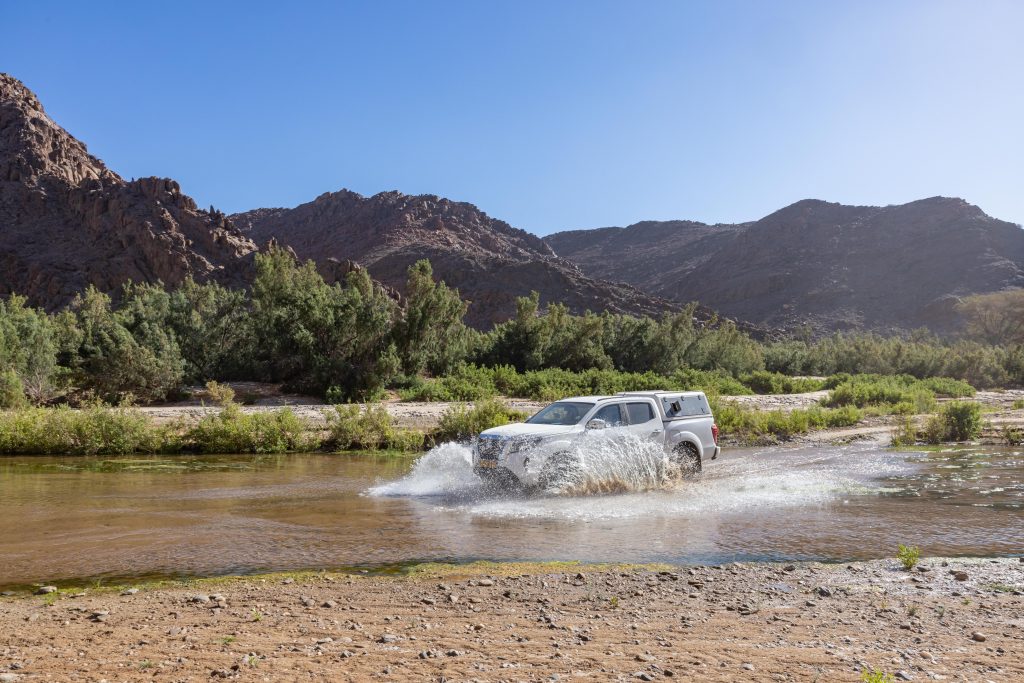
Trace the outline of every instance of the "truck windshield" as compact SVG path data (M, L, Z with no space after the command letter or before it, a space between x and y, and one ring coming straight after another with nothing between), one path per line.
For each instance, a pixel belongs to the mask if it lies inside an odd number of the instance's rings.
M556 402L543 409L526 421L530 424L538 424L568 426L577 424L594 405L590 403L562 402Z

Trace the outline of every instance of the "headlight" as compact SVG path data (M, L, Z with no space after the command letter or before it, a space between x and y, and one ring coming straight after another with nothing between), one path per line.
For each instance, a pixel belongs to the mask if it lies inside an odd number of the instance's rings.
M531 437L529 438L518 438L512 441L509 447L509 453L517 453L525 450L529 450L539 445L543 441L543 437Z

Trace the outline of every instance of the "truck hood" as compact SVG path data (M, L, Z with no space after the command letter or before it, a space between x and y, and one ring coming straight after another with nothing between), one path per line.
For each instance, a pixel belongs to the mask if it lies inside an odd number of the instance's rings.
M571 433L580 431L580 427L576 425L563 426L557 425L528 424L524 423L514 423L485 430L482 435L510 438L517 437L545 437Z

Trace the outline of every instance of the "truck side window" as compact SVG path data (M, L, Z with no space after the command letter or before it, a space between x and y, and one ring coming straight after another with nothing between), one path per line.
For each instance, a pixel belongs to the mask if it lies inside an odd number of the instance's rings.
M654 419L654 413L649 403L627 403L626 408L629 419L629 423L633 425L646 423Z
M601 409L594 415L592 419L600 419L605 421L610 427L620 426L624 423L620 411L620 404L616 404L606 406Z

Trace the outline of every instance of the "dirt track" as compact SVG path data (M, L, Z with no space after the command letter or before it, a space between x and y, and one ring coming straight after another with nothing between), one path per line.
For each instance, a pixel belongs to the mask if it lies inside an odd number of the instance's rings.
M892 561L834 565L739 564L713 568L598 568L507 565L473 566L403 578L327 574L222 580L144 589L136 593L74 591L69 595L0 597L0 681L201 681L225 678L246 681L329 681L404 680L497 682L565 680L856 681L869 666L908 680L1024 681L1024 564L1013 558L996 560L924 560L923 571L905 572Z

